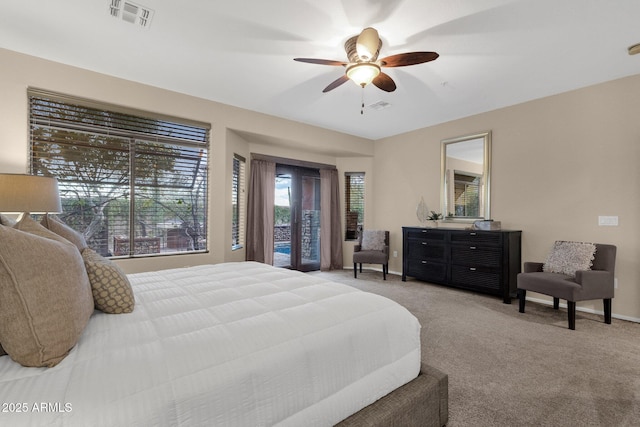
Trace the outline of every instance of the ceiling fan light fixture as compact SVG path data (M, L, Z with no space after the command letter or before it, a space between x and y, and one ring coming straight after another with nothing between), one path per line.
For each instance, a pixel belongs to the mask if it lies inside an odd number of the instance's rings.
M346 73L347 77L353 81L359 86L364 87L370 83L381 73L380 66L375 63L363 62L365 63L358 63L351 65L347 68Z

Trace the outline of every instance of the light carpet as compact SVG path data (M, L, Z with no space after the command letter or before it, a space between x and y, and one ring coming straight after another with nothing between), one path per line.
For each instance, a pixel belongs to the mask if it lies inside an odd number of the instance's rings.
M640 324L614 318L611 325L604 324L602 316L580 312L576 313L576 331L567 329L567 312L563 309L556 311L552 307L527 301L526 313L519 314L517 300L505 305L501 298L427 283L412 279L402 282L400 276L390 274L384 282L380 271L365 270L354 279L352 270L311 273L395 300L414 314L422 325L422 361L449 374L449 426L640 426Z

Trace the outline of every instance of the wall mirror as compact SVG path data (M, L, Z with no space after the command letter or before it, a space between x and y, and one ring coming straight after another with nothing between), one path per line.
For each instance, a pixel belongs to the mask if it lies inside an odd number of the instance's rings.
M472 222L481 219L490 219L491 131L446 139L441 142L441 205L443 216L446 221Z

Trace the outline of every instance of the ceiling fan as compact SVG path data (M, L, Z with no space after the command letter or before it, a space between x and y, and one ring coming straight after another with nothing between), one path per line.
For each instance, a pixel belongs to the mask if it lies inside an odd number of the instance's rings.
M350 79L363 88L370 83L387 92L393 92L396 88L396 84L390 76L381 71L381 67L399 67L419 64L435 60L440 56L434 52L410 52L398 54L378 59L379 52L382 46L382 41L374 28L367 27L359 35L349 38L345 43L345 49L349 62L310 58L293 58L296 61L323 65L340 66L346 67L345 74L328 85L322 92L328 92L343 84Z

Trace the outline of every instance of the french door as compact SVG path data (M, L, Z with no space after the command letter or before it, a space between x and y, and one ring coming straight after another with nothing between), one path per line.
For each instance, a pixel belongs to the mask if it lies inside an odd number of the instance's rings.
M274 232L274 265L304 271L318 270L320 266L320 177L319 170L295 166L276 164Z

